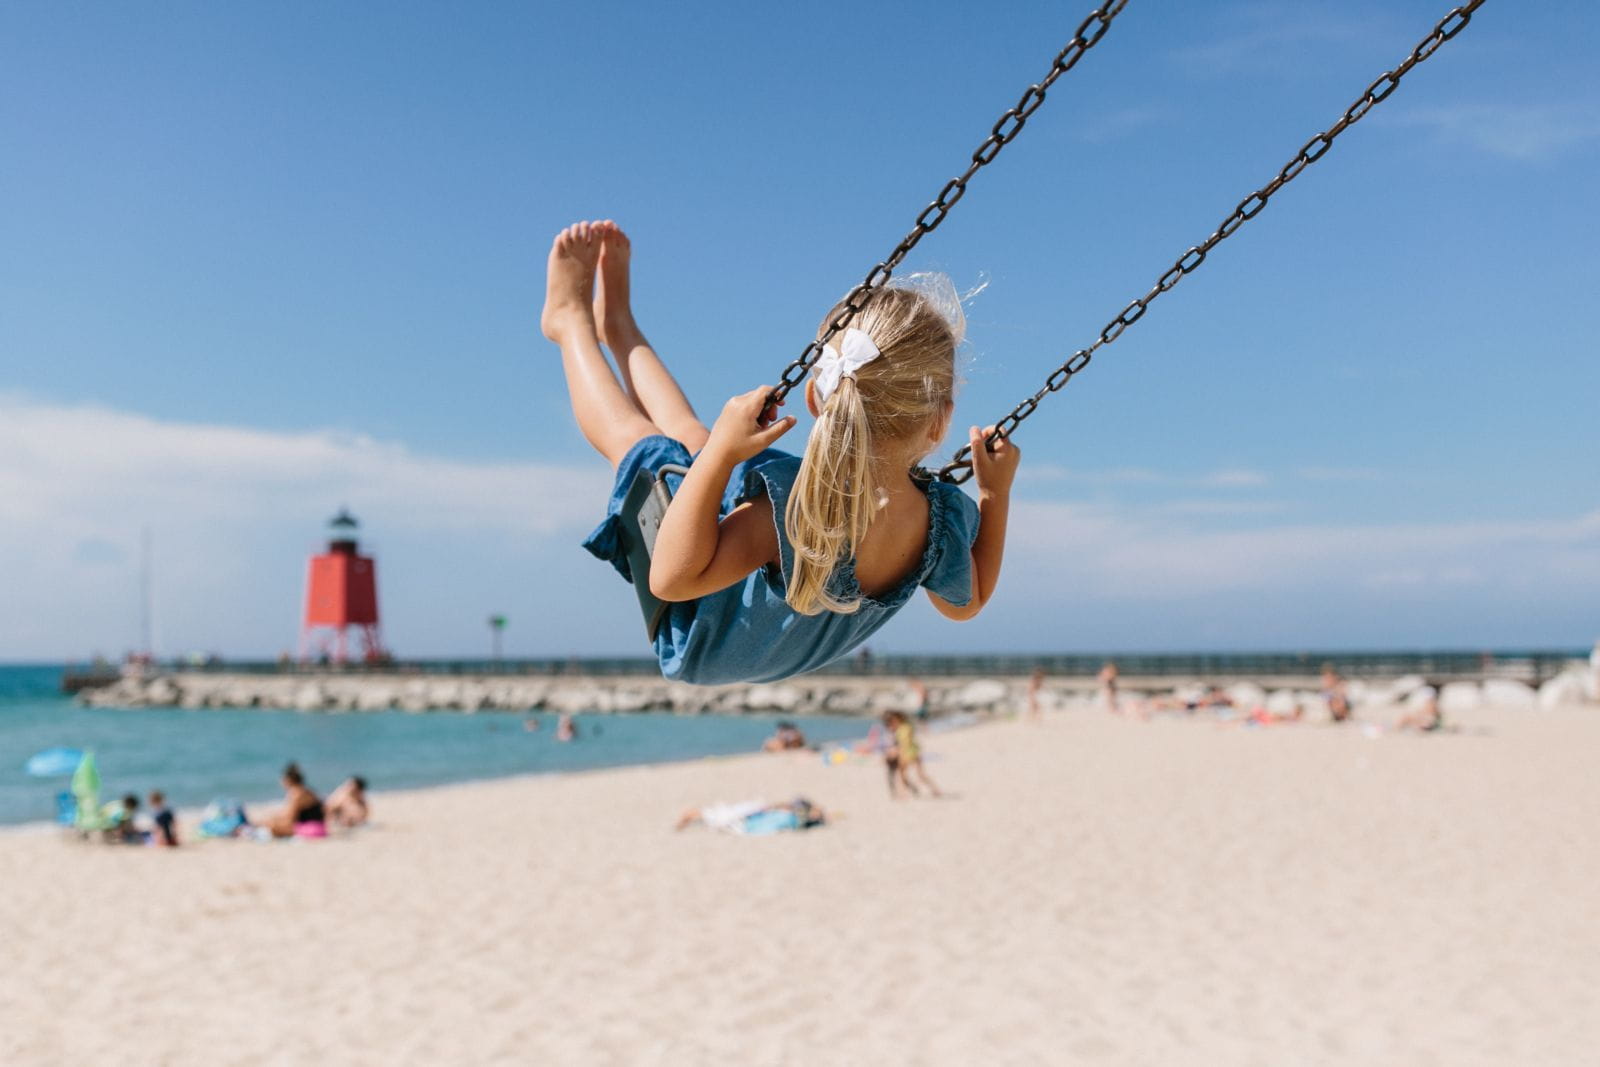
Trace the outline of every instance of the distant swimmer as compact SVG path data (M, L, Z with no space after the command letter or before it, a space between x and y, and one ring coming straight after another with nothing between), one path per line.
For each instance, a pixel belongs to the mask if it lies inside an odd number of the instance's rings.
M787 721L780 721L776 726L774 733L763 742L762 752L772 752L804 749L808 746L804 735L794 723Z

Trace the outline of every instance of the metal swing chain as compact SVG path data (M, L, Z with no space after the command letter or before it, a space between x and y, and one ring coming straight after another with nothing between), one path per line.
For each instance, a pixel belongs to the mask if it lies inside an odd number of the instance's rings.
M1106 325L1092 344L1079 350L1047 377L1044 387L1012 409L986 438L986 445L1010 434L1035 411L1045 397L1063 388L1072 377L1088 366L1096 350L1113 342L1146 312L1150 303L1200 266L1213 248L1262 211L1271 197L1327 152L1337 137L1390 95L1412 68L1428 58L1444 43L1461 31L1485 0L1471 0L1451 10L1396 68L1379 76L1331 127L1311 138L1269 183L1247 196L1205 241L1188 249L1145 295L1132 301ZM935 477L958 485L972 477L971 445L963 445Z
M772 407L782 403L791 390L802 384L828 342L848 326L872 293L886 284L898 266L923 237L937 228L965 192L968 183L980 169L994 161L1003 147L1016 137L1027 121L1043 104L1047 90L1105 35L1115 17L1123 10L1129 0L1108 0L1085 17L1072 38L1055 58L1046 77L1023 92L1016 105L1006 110L993 126L990 134L972 154L970 164L963 173L947 182L934 200L918 215L914 226L885 260L876 265L846 297L843 306L820 338L813 341L784 370L768 401Z

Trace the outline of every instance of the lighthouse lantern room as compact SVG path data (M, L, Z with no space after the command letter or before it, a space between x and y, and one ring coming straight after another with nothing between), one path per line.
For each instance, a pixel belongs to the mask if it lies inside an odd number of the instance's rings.
M327 525L327 551L310 558L300 648L301 661L311 658L342 664L347 662L347 631L356 628L363 662L373 663L384 657L380 636L374 560L358 552L358 521L344 508Z

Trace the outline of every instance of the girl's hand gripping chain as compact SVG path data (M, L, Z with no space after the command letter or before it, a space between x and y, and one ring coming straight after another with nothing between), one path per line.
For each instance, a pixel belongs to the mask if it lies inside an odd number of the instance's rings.
M793 427L796 421L793 415L775 419L776 411L767 404L774 387L763 386L732 398L727 402L712 428L704 450L708 457L727 462L729 466L748 460L773 444Z
M774 443L796 424L793 416L774 420L768 401L773 387L764 386L730 399L712 428L707 443L685 477L659 528L650 573L650 588L657 597L669 601L692 600L724 588L778 557L778 545L770 504L766 499L741 505L719 521L719 505L734 468Z
M996 587L1002 566L1009 511L1010 491L1020 460L1020 450L1007 439L1002 438L987 446L986 438L995 428L991 426L983 428L972 427L969 432L973 470L978 485L980 522L978 534L972 548L973 588L970 600L964 605L952 604L929 592L929 598L940 613L951 619L962 621L975 617L989 601Z
M1020 462L1020 451L1006 437L1001 437L990 446L985 443L988 434L993 431L993 426L984 428L972 427L969 431L969 440L973 469L981 497L1008 496Z

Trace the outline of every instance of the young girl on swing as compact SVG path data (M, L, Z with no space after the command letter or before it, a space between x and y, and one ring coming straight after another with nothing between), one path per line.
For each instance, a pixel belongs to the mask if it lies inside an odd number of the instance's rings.
M549 258L547 297L540 324L546 337L558 344L579 429L617 472L606 517L584 546L630 579L617 513L637 473L670 464L689 466L657 533L649 578L651 592L672 605L654 641L663 676L696 684L776 680L818 668L856 649L906 604L920 585L941 614L960 621L976 616L993 593L1001 568L1011 487L1020 453L1005 439L986 449L982 429L969 431L980 502L946 483L918 484L909 471L943 440L953 408L957 330L925 297L904 288L880 289L825 350L805 388L806 405L817 419L802 459L771 448L796 422L769 411L770 385L733 397L708 431L633 319L629 298L629 240L613 222L575 223L556 236ZM614 374L600 346L609 347L617 364Z

